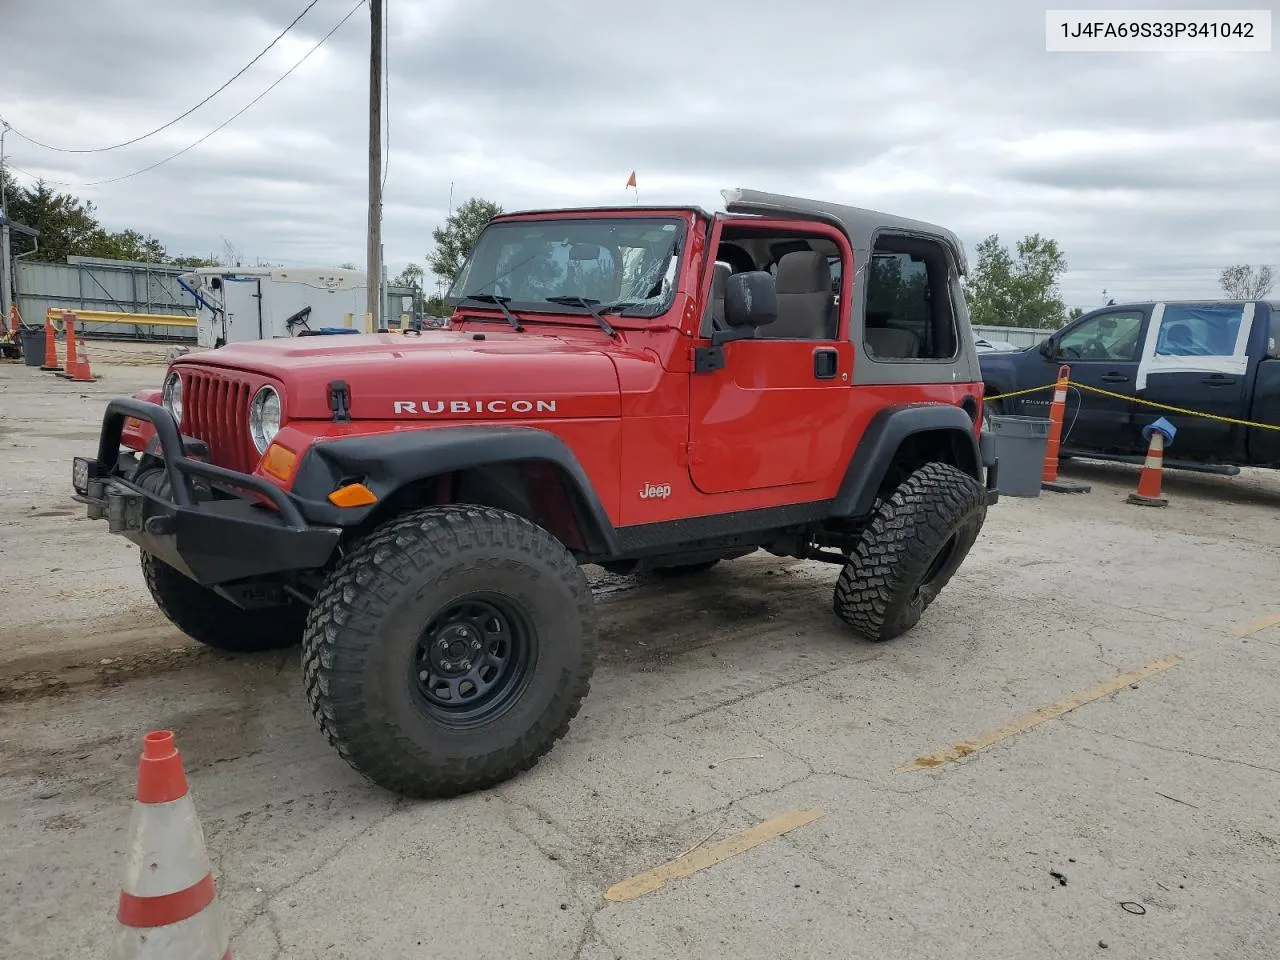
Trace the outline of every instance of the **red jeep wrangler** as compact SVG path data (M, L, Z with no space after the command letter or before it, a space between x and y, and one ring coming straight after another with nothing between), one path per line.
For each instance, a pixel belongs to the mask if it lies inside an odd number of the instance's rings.
M125 397L108 403L96 459L76 458L73 485L91 515L139 545L146 581L159 607L181 631L214 648L247 652L302 643L306 692L321 729L347 762L379 785L411 796L447 796L496 784L533 765L566 731L588 689L597 644L592 594L580 564L664 574L698 570L757 551L839 564L834 613L865 638L883 641L911 628L966 557L996 496L995 463L980 427L982 382L961 286L964 247L944 228L855 208L749 191L725 191L726 213L677 206L555 210L499 216L488 225L449 293L454 312L446 330L255 341L174 359L158 403ZM125 420L147 422L154 434L142 451L121 451Z

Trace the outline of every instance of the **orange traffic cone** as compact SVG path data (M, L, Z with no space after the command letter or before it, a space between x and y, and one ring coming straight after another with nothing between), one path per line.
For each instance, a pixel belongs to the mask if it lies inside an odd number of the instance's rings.
M170 731L156 731L145 734L139 767L135 802L129 826L129 844L117 915L116 960L154 960L179 957L202 960L230 960L229 936L222 908L216 894L214 879L201 827L189 793L183 765Z
M66 372L57 375L74 382L93 382L96 378L92 375L85 347L78 343L75 332L75 318L73 313L64 313L66 332Z
M47 317L45 326L46 334L46 344L44 364L39 368L43 371L59 371L63 369L58 362L56 339L56 333L51 319Z
M82 344L78 349L75 358L68 365L67 372L57 375L73 382L94 382L97 378L92 374L89 359L85 348Z
M1069 493L1090 491L1090 485L1059 479L1058 475L1059 455L1065 412L1065 403L1070 377L1070 367L1064 364L1060 366L1050 411L1050 429L1043 466L1041 487L1046 490Z
M12 303L10 310L10 322L12 335L16 338L20 335L21 323L20 313L16 303Z
M1172 424L1163 417L1154 423L1144 428L1143 432L1149 443L1147 455L1141 471L1137 490L1129 494L1126 500L1130 503L1158 507L1168 506L1168 500L1162 494L1163 452L1167 441L1171 443L1176 431Z

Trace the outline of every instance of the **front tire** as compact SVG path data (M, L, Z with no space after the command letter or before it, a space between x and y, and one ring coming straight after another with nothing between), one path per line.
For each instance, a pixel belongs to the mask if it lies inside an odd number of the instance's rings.
M973 477L950 465L934 461L916 470L878 507L866 529L862 533L838 579L833 600L836 615L865 638L876 641L890 640L914 627L925 610L952 577L970 551L986 518L986 491Z
M571 553L547 531L512 513L480 506L461 505L419 509L387 523L344 557L321 589L305 630L303 657L307 695L322 731L344 759L366 778L396 793L417 798L448 797L493 786L533 766L568 729L588 691L595 658L596 620L589 584Z
M183 633L206 646L228 652L246 653L288 648L300 642L307 614L306 608L296 603L250 611L237 606L207 587L197 583L150 554L141 552L141 567L147 587L161 612Z

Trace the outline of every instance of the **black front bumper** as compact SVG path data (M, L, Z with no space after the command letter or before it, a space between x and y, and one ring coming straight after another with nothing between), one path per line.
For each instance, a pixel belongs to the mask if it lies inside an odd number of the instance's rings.
M129 398L110 400L102 424L97 459L75 458L72 469L76 500L86 504L89 518L107 520L109 531L123 536L197 582L209 586L325 567L343 534L340 528L308 523L292 496L260 478L219 467L189 455L198 443L182 438L172 415L160 405ZM138 458L120 455L121 433L127 416L147 421L155 427L157 451ZM270 502L268 506L245 492L257 493Z

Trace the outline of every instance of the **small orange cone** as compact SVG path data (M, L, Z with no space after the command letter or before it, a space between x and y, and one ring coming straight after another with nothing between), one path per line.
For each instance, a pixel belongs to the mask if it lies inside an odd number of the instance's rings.
M1168 500L1162 494L1163 453L1166 441L1171 442L1177 429L1163 417L1143 429L1144 435L1148 438L1149 446L1145 462L1142 468L1137 489L1126 497L1128 503L1158 507L1168 506Z
M63 369L58 362L56 339L56 333L51 319L47 317L45 326L46 338L45 360L40 369L44 371L59 371Z
M75 358L69 363L67 372L58 374L60 376L72 382L94 382L97 378L92 374L86 349L81 345L78 350Z
M21 317L16 303L12 303L10 310L10 315L11 333L15 338L19 337L21 328Z
M189 794L184 768L171 731L154 731L144 735L142 756L139 762L136 797L129 826L129 843L117 914L116 960L155 960L180 957L189 960L230 960L229 935L197 814Z
M74 382L93 382L96 378L92 375L85 347L77 341L75 330L75 315L69 312L64 314L66 331L66 372L57 375Z

